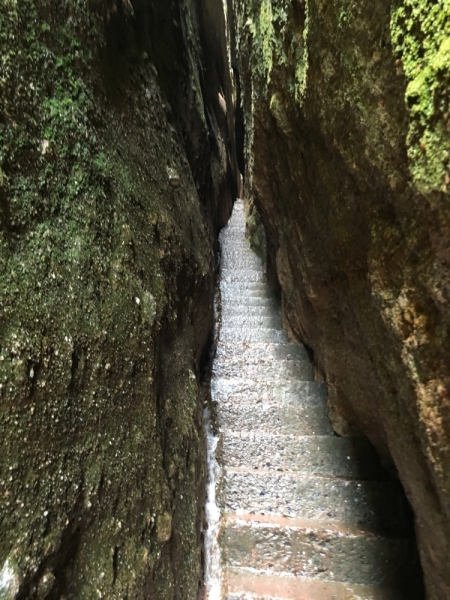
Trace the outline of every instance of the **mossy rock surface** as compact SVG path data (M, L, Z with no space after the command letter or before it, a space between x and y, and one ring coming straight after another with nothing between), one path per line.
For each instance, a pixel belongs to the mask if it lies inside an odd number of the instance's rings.
M231 203L224 190L232 175L226 128L217 124L215 106L201 84L203 49L199 40L197 7L194 2L156 3L116 1L90 3L49 0L0 0L0 422L2 434L0 458L0 567L5 597L86 599L195 598L201 578L200 536L204 473L204 445L199 385L200 358L211 327L215 234ZM169 13L171 26L179 31L176 45L169 35L165 58L177 66L176 78L162 69L160 56L149 42L161 31L160 12ZM186 103L186 114L177 112L166 92L167 84ZM199 169L194 146L210 149ZM177 171L176 187L168 174Z

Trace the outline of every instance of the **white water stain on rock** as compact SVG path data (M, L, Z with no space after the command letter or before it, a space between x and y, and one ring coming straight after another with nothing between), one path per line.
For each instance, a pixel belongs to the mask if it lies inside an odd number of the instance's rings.
M205 508L205 515L207 523L207 527L204 540L205 550L205 582L206 600L220 600L221 596L222 577L221 564L221 556L218 538L220 531L220 520L221 514L216 502L216 490L221 477L221 469L216 458L216 453L219 437L213 434L211 426L209 411L205 411L205 425L207 437L207 465L208 471L207 498Z
M17 570L12 560L7 559L4 564L2 569L0 572L0 600L13 600L17 593L19 589L19 578Z

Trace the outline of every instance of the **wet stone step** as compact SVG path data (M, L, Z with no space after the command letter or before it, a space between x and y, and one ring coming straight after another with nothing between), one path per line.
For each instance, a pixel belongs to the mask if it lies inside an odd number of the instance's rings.
M230 467L249 467L256 469L290 471L302 472L307 474L352 479L367 479L380 480L384 479L385 475L379 463L375 450L365 438L343 438L329 435L323 436L309 436L289 435L285 436L275 435L263 435L259 432L250 432L246 434L240 431L224 431L223 436L221 454L223 462Z
M256 380L241 378L228 378L222 377L218 379L214 377L211 381L211 389L213 400L224 405L253 405L253 412L257 411L257 406L265 404L276 404L280 407L297 406L303 408L322 409L326 417L327 403L327 392L325 383L310 381L287 381L280 383L269 378Z
M333 435L333 430L321 404L308 404L285 406L264 403L258 404L242 404L238 402L218 403L217 409L221 430L225 431L230 429L245 432L255 431L261 435L267 434L290 435L294 434L303 435Z
M264 316L254 316L238 315L234 316L228 315L226 321L226 327L251 328L270 328L282 330L281 317L280 315Z
M216 361L218 362L228 357L233 356L232 360L240 360L245 364L256 361L299 360L308 360L308 354L304 345L291 343L287 344L277 343L240 343L219 341L216 351Z
M224 273L229 271L227 270L234 270L238 271L249 270L255 270L263 272L263 268L262 264L260 260L256 258L250 258L235 256L229 256L229 254L221 256L221 272Z
M258 572L249 569L237 568L228 568L225 574L226 589L225 600L400 600L398 592L381 586L367 586L358 584L327 581L306 578L291 574L281 574Z
M280 305L279 304L274 297L270 294L256 296L248 295L244 297L240 294L234 296L226 295L226 304L230 306L233 305L244 307L251 306L271 307L276 308Z
M220 292L221 298L223 303L228 304L228 303L233 304L252 305L252 299L256 298L268 301L276 308L279 304L276 299L270 291L266 289L258 289L259 283L250 283L247 288L237 288L233 285L229 283L227 288L221 288Z
M281 379L314 380L314 369L312 364L308 361L283 360L273 361L263 360L257 361L243 365L239 357L230 356L221 361L215 363L212 371L213 377L241 378L258 379L265 377L276 379Z
M243 283L245 284L255 282L264 282L263 289L267 289L267 285L265 282L265 275L263 271L254 269L240 270L234 269L232 270L226 270L222 272L221 282L226 284L234 282L239 284Z
M398 484L394 482L360 481L285 473L226 468L223 483L223 504L226 511L231 513L242 512L247 514L280 515L295 518L332 522L339 522L375 531L387 535L399 535L405 533L406 521L406 510L405 501Z
M227 303L231 301L235 298L239 298L239 304L247 304L251 305L250 298L261 298L271 300L275 306L280 306L273 294L266 288L257 282L251 282L243 286L238 286L234 283L224 283L220 286L220 293L223 303Z
M284 330L274 328L256 329L247 329L225 326L222 324L220 335L220 340L224 342L230 341L243 342L265 342L288 343L289 341L287 334Z
M222 320L229 317L247 316L256 317L271 317L275 316L281 319L281 309L274 306L266 306L266 307L241 304L228 304L221 307L221 313Z
M240 281L236 282L222 279L220 284L221 294L228 292L230 293L238 291L245 291L264 292L268 294L272 295L266 283L261 281Z
M342 529L332 529L309 523L305 525L297 524L288 526L275 523L258 522L255 515L253 520L227 519L222 540L222 545L225 561L230 567L243 567L271 572L280 572L296 574L302 577L369 585L378 585L390 579L395 579L396 573L403 568L410 557L410 540L399 539L395 540L367 533L356 533Z

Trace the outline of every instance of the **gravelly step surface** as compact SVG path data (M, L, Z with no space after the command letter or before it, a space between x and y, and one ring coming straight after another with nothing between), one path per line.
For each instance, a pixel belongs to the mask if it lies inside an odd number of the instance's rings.
M226 521L221 540L226 563L231 567L244 567L267 572L275 571L294 574L304 577L370 585L380 584L393 577L398 566L409 560L408 540L400 539L392 540L372 533L356 532L346 529L318 527L311 523L291 523L263 522L255 518L251 520L237 517Z
M250 250L246 239L243 203L237 201L230 224L220 233L222 250L220 292L221 302L219 335L211 383L211 390L221 439L218 452L223 474L216 493L223 514L220 540L223 574L221 600L412 600L411 592L403 593L398 579L402 577L414 581L413 546L409 537L410 524L404 497L398 484L389 480L380 466L374 450L366 440L338 438L334 433L327 416L327 391L325 383L314 381L315 370L304 345L291 343L282 328L280 305L266 284L262 262Z
M262 405L272 403L283 407L288 406L320 405L325 413L327 405L326 385L321 382L286 379L283 383L277 378L260 379L234 378L221 377L212 379L211 385L215 399L225 408L229 405L236 404L240 405L257 403ZM261 421L263 420L263 415L259 414Z
M254 469L261 469L277 471L294 471L328 477L334 477L350 479L365 479L381 480L385 478L384 472L379 465L377 457L371 445L364 438L344 438L331 435L319 436L299 436L297 432L293 435L263 434L258 430L250 432L246 434L240 430L236 431L225 430L223 435L222 458L225 464L231 467L244 467L250 465Z
M236 361L241 361L242 371L245 375L244 365L257 361L264 360L271 362L282 359L291 360L308 360L308 355L306 349L302 344L284 343L268 343L260 342L254 343L242 342L237 344L233 342L225 342L220 339L216 351L216 362L224 363Z
M223 431L234 429L244 432L249 432L257 430L262 434L279 434L290 435L294 434L303 435L332 435L333 431L326 413L320 403L293 405L281 406L277 404L262 403L258 404L242 404L238 402L219 404L218 409L219 418Z
M226 327L251 328L259 329L262 328L276 328L280 329L282 327L281 320L281 315L272 316L274 315L267 316L261 315L255 316L231 315L227 315L226 322Z
M224 600L265 600L269 598L275 600L368 600L398 600L398 596L395 591L378 586L365 586L340 582L324 581L285 574L279 575L271 573L254 572L250 570L235 568L229 568L226 574L227 590Z
M396 482L386 482L351 480L332 477L322 477L300 473L290 473L256 470L249 468L247 470L226 468L223 480L224 500L224 508L229 512L243 511L247 513L274 514L305 519L337 521L388 533L401 533L404 529L404 505Z
M314 371L313 366L309 361L281 360L274 364L273 361L261 360L256 360L246 365L245 374L249 379L255 379L259 380L264 377L281 380L291 379L298 380L313 380L314 376ZM231 360L224 363L220 362L216 362L213 369L213 377L238 378L242 373L242 366L240 360Z

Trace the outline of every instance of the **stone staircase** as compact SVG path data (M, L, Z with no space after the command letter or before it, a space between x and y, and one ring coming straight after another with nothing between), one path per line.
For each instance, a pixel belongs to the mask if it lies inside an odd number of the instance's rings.
M217 408L217 416L221 439L219 461L224 469L218 495L223 515L219 543L221 550L223 575L222 598L228 600L294 599L299 600L415 600L414 592L405 591L404 581L415 581L415 550L411 539L408 513L401 490L396 482L387 480L369 443L361 438L339 438L334 434L327 416L326 383L314 381L314 370L304 346L290 342L282 328L280 309L266 285L261 261L252 253L245 237L245 216L242 202L237 200L231 221L221 234L222 254L220 330L212 380L212 396Z

